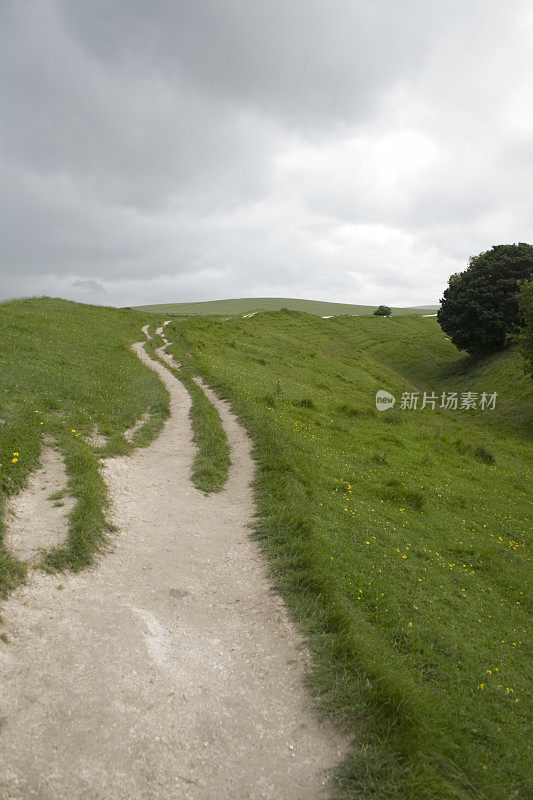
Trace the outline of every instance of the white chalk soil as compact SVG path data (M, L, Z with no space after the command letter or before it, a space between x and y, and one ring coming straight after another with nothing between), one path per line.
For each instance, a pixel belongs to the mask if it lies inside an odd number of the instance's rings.
M118 528L112 547L89 572L51 576L38 573L13 593L1 610L7 642L0 642L0 796L6 800L251 800L312 800L331 796L331 773L346 751L347 740L328 724L319 721L304 682L308 656L280 600L270 589L261 555L248 534L254 510L250 485L253 473L249 439L226 405L216 400L231 444L232 467L225 491L207 497L192 487L189 479L194 451L189 419L190 397L182 385L162 366L149 359L141 345L135 345L136 353L158 373L170 392L171 414L161 434L149 447L105 462L104 474L112 498L113 520Z
M52 440L48 436L41 451L39 467L31 474L27 484L19 493L8 500L4 515L6 547L20 560L31 564L38 561L42 553L56 546L62 545L68 536L68 515L74 504L74 499L66 493L67 476L62 456ZM59 492L63 493L60 499L53 498Z

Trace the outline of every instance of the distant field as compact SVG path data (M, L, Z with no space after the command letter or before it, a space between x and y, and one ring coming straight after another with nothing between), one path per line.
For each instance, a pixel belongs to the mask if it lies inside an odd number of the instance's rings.
M255 487L258 510L256 534L269 559L272 577L307 636L313 656L312 683L325 710L345 724L354 737L354 748L341 773L338 798L371 800L506 800L530 797L528 737L532 685L527 644L528 531L531 523L530 445L527 440L527 407L531 408L531 379L524 374L519 355L511 350L474 365L447 340L435 319L410 316L388 319L369 316L327 320L293 311L244 317L177 318L165 328L184 370L195 367L233 406L253 438L257 472ZM499 392L495 411L464 412L399 409L401 392ZM399 399L393 411L377 412L374 400L377 389L386 389Z
M135 310L146 312L159 313L171 315L231 315L251 313L259 310L278 311L284 308L320 316L357 315L370 315L378 306L348 304L292 298L240 298L189 303L169 303L157 305L136 306ZM437 306L429 306L425 308L414 307L408 308L392 308L392 314L397 315L435 313Z

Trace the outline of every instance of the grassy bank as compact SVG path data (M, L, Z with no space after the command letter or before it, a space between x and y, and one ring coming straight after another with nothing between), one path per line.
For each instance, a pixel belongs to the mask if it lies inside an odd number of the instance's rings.
M45 554L43 563L50 568L80 569L90 563L96 550L104 543L108 527L105 516L106 488L99 471L99 455L129 452L134 447L122 435L147 410L151 421L136 434L135 444L146 444L155 436L168 412L168 395L152 371L141 364L130 348L131 343L141 338L140 329L147 315L44 298L12 301L0 305L0 513L8 495L17 493L38 463L43 434L48 433L56 440L65 459L68 476L68 490L77 500L69 519L69 538L65 545ZM0 596L24 577L24 568L0 544ZM90 443L95 431L107 441L97 448Z
M255 487L259 513L255 532L270 561L272 577L307 636L313 655L312 684L321 705L354 734L354 749L339 775L339 796L356 798L490 798L529 797L528 713L531 681L525 641L527 564L526 543L530 494L527 473L531 451L518 421L512 434L507 422L527 398L527 384L517 386L505 376L515 363L504 356L491 372L503 389L496 410L476 415L430 410L376 412L374 403L376 389L385 389L399 396L462 372L462 386L447 385L447 390L497 390L484 382L482 371L469 371L433 320L362 318L325 320L289 311L241 319L184 319L167 326L167 337L177 339L176 356L189 351L198 370L232 405L252 435L258 468Z

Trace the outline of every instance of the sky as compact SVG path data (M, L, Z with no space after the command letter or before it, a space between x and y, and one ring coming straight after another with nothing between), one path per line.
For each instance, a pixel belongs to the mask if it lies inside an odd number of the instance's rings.
M533 241L533 4L527 0L133 0L0 0L0 298L48 295L107 305L128 305L261 296L296 297L368 304L410 306L438 303L450 275L467 267L469 257L498 244Z

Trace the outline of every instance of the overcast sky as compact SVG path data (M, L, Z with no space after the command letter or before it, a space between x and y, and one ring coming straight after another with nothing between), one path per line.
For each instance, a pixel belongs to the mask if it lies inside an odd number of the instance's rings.
M402 306L438 302L450 274L466 267L468 257L497 244L533 240L533 4L526 0L169 0L0 0L0 298L44 294L98 303L121 305L252 296L286 296Z

